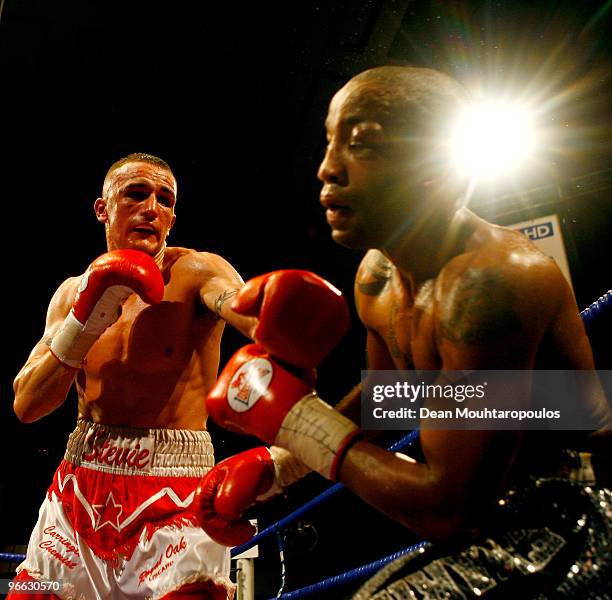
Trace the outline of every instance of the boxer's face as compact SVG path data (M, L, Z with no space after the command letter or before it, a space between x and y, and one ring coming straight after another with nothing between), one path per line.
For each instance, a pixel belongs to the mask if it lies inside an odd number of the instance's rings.
M108 250L128 248L141 250L154 256L162 247L175 219L174 209L177 195L177 183L171 172L161 166L144 162L131 162L123 165L111 173L104 186L104 197L97 200L95 206L97 218L106 225Z
M326 209L326 217L335 241L348 247L359 249L386 247L400 228L404 231L419 201L416 169L418 154L415 144L403 130L385 112L379 92L373 100L371 84L350 82L332 99L326 122L328 145L317 175L323 183L320 197L321 203Z

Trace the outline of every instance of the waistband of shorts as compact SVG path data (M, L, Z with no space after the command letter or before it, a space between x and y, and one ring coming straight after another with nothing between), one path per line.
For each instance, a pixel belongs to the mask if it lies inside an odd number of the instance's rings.
M177 429L135 428L94 423L80 418L74 431L70 434L64 459L76 466L116 474L179 477L200 477L207 473L214 464L213 446L208 432Z

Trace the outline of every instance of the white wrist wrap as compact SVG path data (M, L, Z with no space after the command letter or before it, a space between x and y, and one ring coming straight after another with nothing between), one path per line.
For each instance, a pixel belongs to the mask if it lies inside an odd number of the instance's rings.
M319 398L316 393L312 393L298 401L286 415L275 439L275 444L288 450L304 463L327 478L335 480L337 476L337 470L350 441L360 432L359 428L353 423Z
M102 295L94 307L85 324L80 323L71 310L58 331L54 336L49 346L52 353L63 363L74 368L80 368L87 353L91 347L103 332L116 321L119 315L119 308L122 301L133 292L128 286L110 286Z
M271 446L268 449L274 464L275 474L275 479L271 487L263 494L257 497L257 501L264 501L280 494L291 484L312 472L312 470L287 450L276 446Z
M275 446L270 446L269 451L275 466L275 480L283 489L313 471L306 465L286 449Z

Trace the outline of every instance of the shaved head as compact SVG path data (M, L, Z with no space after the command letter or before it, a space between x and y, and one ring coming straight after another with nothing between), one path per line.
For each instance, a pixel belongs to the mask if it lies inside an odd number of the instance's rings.
M355 104L365 104L367 108L376 110L386 120L400 130L405 130L418 135L438 137L446 128L449 121L469 99L469 94L462 85L448 75L432 69L415 67L385 66L364 71L353 78L343 88L355 98Z
M465 190L464 178L454 170L449 159L454 120L469 98L463 87L451 77L431 69L408 67L387 66L364 71L352 79L336 93L330 104L326 122L328 147L318 172L319 179L324 183L321 195L334 240L351 248L390 248L401 238L406 239L407 233L423 229L433 216L451 215Z
M127 163L136 162L142 162L158 166L164 168L172 174L172 170L169 164L159 157L145 153L133 153L121 158L112 164L108 170L105 176L102 193L103 197L107 197L112 178L113 173Z

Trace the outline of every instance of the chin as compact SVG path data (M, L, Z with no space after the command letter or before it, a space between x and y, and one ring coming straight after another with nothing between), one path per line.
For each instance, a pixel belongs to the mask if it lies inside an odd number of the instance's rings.
M356 250L366 250L372 247L368 244L365 236L353 230L337 230L333 229L331 235L332 239L338 244L349 249Z
M152 244L145 241L136 241L128 243L128 247L135 250L139 250L143 252L152 256L158 252L160 248L158 244Z

